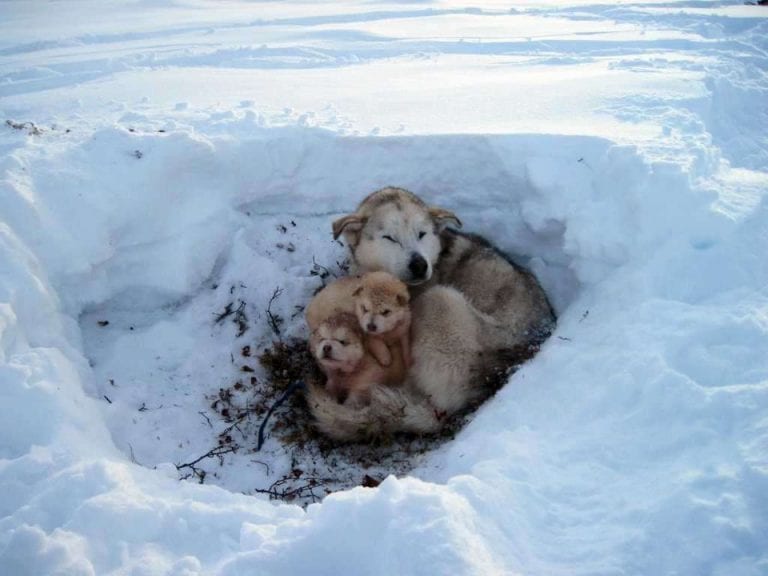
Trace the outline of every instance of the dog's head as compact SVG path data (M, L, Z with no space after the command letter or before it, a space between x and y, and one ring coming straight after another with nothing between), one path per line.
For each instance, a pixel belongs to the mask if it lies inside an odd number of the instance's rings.
M355 213L342 217L333 223L334 238L344 235L353 257L361 272L384 270L413 286L429 280L441 252L440 232L450 224L461 228L461 221L451 212L441 208L427 206L420 198L405 190L398 188L384 188L368 196L360 205Z
M310 337L310 349L320 365L326 369L348 372L354 371L364 354L363 335L355 315L348 313L341 313L328 319L319 325L312 333Z
M389 273L382 271L366 273L361 279L360 285L353 294L355 301L355 308L358 320L363 331L372 334L385 334L401 325L408 315L410 296L406 285Z

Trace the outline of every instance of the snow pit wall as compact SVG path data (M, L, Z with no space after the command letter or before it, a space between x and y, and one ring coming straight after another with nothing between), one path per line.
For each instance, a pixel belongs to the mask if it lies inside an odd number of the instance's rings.
M3 485L15 496L5 501L24 505L54 475L95 475L82 494L126 490L126 482L152 501L155 491L173 492L173 479L148 480L115 447L98 404L77 318L89 309L117 299L140 307L178 305L223 269L245 227L258 236L259 223L280 214L317 218L316 238L326 238L327 249L343 254L330 240L330 220L351 210L364 195L386 185L402 186L458 213L467 230L485 235L505 251L519 255L538 274L559 313L572 326L568 308L626 263L644 257L666 239L685 213L692 229L706 202L691 192L685 175L672 168L646 165L633 149L595 138L530 135L390 138L349 138L311 129L254 129L248 138L187 132L161 134L110 128L79 138L73 136L44 155L33 146L17 145L4 160L0 199L4 208L0 230L0 259L5 263L0 278L0 358L3 362L0 430ZM27 519L50 531L71 517L79 503L74 495L47 519ZM211 500L213 487L183 488L187 498ZM240 515L264 523L264 515L292 517L290 512L264 514L261 508ZM264 274L277 273L266 259L258 263ZM308 299L311 289L302 285L298 292ZM675 206L667 204L670 192L675 192ZM51 489L54 495L64 489L56 484ZM32 421L30 413L43 415Z
M556 136L445 136L402 138L347 138L309 129L265 129L246 140L197 133L147 134L110 127L79 140L62 141L54 155L39 155L34 148L18 146L4 162L2 247L4 262L2 293L2 357L5 363L5 406L54 403L43 411L52 417L31 429L23 410L14 410L3 422L4 457L17 457L57 436L59 426L88 431L100 421L81 389L90 376L75 319L85 310L124 293L150 293L157 304L177 301L194 292L213 272L217 259L225 257L244 218L254 221L277 214L316 215L327 219L327 236L333 216L350 211L366 193L387 185L398 185L417 192L428 201L457 211L468 230L483 234L507 252L518 255L537 273L560 314L585 285L594 284L648 245L664 238L676 216L668 210L657 212L650 190L668 188L665 179L680 189L682 174L656 174L630 150L600 139ZM87 432L88 443L105 435Z

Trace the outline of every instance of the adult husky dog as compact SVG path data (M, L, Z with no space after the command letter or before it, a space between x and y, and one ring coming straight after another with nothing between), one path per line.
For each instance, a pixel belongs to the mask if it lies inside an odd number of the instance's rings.
M483 392L484 375L490 370L497 370L507 351L523 346L539 344L550 334L555 322L554 314L545 294L533 275L511 261L480 236L458 232L448 227L462 227L458 217L446 209L429 206L415 195L403 189L388 187L373 193L363 200L355 212L333 222L334 238L344 235L356 273L385 270L409 284L412 295L412 348L413 365L403 386L399 388L377 387L367 408L353 408L338 404L318 386L310 386L308 394L309 405L321 430L336 439L349 440L401 431L428 432L439 428L443 416L457 411Z

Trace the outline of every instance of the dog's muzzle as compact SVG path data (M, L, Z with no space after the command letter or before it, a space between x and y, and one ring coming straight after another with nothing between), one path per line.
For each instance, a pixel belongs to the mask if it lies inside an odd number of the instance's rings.
M411 277L411 282L418 283L425 281L428 270L429 269L428 264L425 258L419 254L413 252L408 267Z

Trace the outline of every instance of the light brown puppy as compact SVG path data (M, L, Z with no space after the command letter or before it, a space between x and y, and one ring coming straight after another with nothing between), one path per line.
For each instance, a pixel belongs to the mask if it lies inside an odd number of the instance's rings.
M353 292L356 315L361 327L367 334L367 347L382 366L389 366L392 361L392 349L399 348L406 370L411 364L410 341L411 312L409 305L410 298L407 286L401 281L387 272L379 271L363 275L360 279L360 284Z

